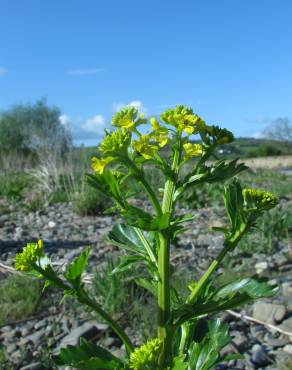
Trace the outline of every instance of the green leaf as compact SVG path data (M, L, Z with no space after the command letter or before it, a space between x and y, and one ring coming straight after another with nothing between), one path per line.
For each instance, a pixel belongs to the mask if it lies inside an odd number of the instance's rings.
M265 282L261 282L251 278L247 278L243 279L239 279L225 285L219 289L213 294L212 299L216 301L220 300L229 299L239 294L245 294L251 299L255 299L259 298L270 297L276 294L278 290L278 287L272 287Z
M133 255L129 256L123 256L120 258L120 262L116 268L111 272L111 274L115 274L123 272L131 268L132 264L139 262L145 262L145 258L143 256L137 255Z
M188 352L189 358L189 370L207 370L211 369L220 362L220 353L221 349L225 347L229 343L231 339L228 333L228 327L226 324L222 324L219 319L208 322L208 330L205 335L203 339L199 342L193 342L190 347Z
M224 195L225 205L232 227L232 231L233 233L241 229L242 224L246 222L243 210L243 206L244 200L243 198L241 185L237 179L234 179L227 187L226 185Z
M55 363L60 366L64 365L68 365L78 369L87 370L116 370L124 368L124 364L121 360L114 356L108 351L103 348L81 338L79 346L72 346L70 345L62 349L59 355L53 357Z
M146 256L146 252L145 247L139 236L138 230L134 227L129 225L121 224L116 224L109 233L108 238L109 242L114 245L118 247L126 250L135 254ZM142 235L143 239L147 240L149 246L154 254L155 248L155 242L153 233L147 232L141 230Z
M251 278L247 278L245 279L239 279L225 285L215 290L213 288L209 290L209 294L199 300L194 304L185 304L173 311L173 316L176 323L182 323L200 316L222 311L240 306L259 298L270 297L277 293L279 287L271 287L265 282L260 282Z
M186 370L188 367L188 363L184 361L185 359L185 355L180 356L176 357L175 357L173 361L173 365L171 369L172 370Z
M90 252L90 248L88 247L70 264L68 266L65 272L64 273L65 278L69 281L71 282L75 281L79 281L82 274L87 264Z
M155 281L143 278L136 278L135 281L137 285L141 287L150 292L153 296L157 296L157 285L155 282Z
M192 185L196 185L201 183L205 183L224 182L240 173L248 168L244 163L237 164L238 158L231 161L227 162L223 159L214 163L211 167L203 166L199 167L199 173L196 173L187 175L182 184L184 190Z

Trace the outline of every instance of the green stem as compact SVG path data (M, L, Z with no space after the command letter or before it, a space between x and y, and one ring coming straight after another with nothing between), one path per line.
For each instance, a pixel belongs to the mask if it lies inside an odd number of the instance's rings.
M158 270L159 274L158 289L158 337L162 342L162 350L159 361L160 366L165 368L172 363L172 350L173 328L170 324L171 311L170 296L170 237L166 232L159 232ZM168 179L165 185L162 206L162 213L172 213L173 209L173 197L176 185L175 181ZM172 169L176 174L178 171L181 152L180 148L175 151L173 160Z
M245 225L240 232L236 233L231 239L225 240L223 248L218 255L212 262L205 273L201 277L190 295L187 300L187 304L193 303L199 294L201 290L209 280L211 276L217 269L228 252L235 247L246 231ZM180 347L180 354L184 353L185 344L188 336L188 328L184 323L181 328L182 332L180 344L179 349Z
M145 189L157 214L157 215L161 215L162 213L161 207L156 195L148 182L145 178L143 173L130 158L124 158L123 160L127 166L133 170L133 171L137 176L140 182L141 182Z
M90 307L96 312L109 324L111 328L118 336L124 344L126 348L128 355L132 352L134 351L134 347L131 341L127 335L124 331L111 317L111 316L106 313L94 300L90 299L85 291L81 288L81 289L77 291L77 293L78 301L85 304Z
M123 330L111 317L111 316L106 313L94 300L90 299L84 289L80 286L76 287L73 286L73 288L77 294L77 298L79 302L85 304L91 308L96 312L108 323L111 328L118 336L124 344L126 348L128 355L134 350L134 347L126 333ZM72 286L67 283L57 276L58 275L52 276L47 274L45 269L42 268L35 264L33 267L36 270L44 276L47 280L52 282L64 290L68 291L72 290Z

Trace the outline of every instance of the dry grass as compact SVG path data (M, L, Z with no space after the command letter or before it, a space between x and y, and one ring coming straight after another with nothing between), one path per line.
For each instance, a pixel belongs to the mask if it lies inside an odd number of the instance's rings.
M292 155L289 155L285 156L277 156L265 157L249 158L244 160L245 164L253 169L261 169L259 168L268 169L282 169L291 168L292 166Z

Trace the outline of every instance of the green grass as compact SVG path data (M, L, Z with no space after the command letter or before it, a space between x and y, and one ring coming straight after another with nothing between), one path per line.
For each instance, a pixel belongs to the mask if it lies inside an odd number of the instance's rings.
M0 280L0 325L16 320L22 319L31 316L35 311L38 305L39 300L41 292L41 288L40 283L36 281L24 276L18 275L9 275L7 278Z
M24 173L12 173L14 174L10 174L0 175L0 197L4 197L10 201L18 201L22 199L26 190L27 192L32 186L29 175Z
M83 188L80 193L73 194L72 201L73 208L76 213L81 216L92 216L102 214L111 204L107 198L103 195L92 188L86 185L85 184L84 190Z
M120 324L126 327L131 327L131 329L141 334L144 340L148 339L155 334L153 330L153 317L155 317L156 302L145 289L139 286L135 282L135 277L141 276L139 271L123 272L115 274L110 274L117 265L117 261L110 258L107 258L102 269L95 273L93 284L93 289L95 294L98 298L104 309L119 320Z

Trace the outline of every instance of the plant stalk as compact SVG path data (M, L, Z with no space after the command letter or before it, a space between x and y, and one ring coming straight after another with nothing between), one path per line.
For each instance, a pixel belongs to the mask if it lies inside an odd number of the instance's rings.
M158 269L159 274L158 289L158 337L162 342L162 351L159 360L159 364L164 368L172 363L172 349L173 329L170 324L171 311L170 296L170 235L168 235L167 230L164 232L160 232L159 235ZM165 185L162 206L162 213L172 213L173 209L173 197L176 185L174 181L170 179L168 179ZM180 150L176 150L174 154L172 168L175 173L178 172L180 156Z
M128 355L132 352L134 351L134 347L131 341L127 335L124 331L118 324L118 323L113 320L111 316L106 313L94 300L90 299L85 291L81 288L81 290L78 290L77 295L79 302L83 303L90 307L97 313L108 323L111 328L117 335L121 340L125 346Z

